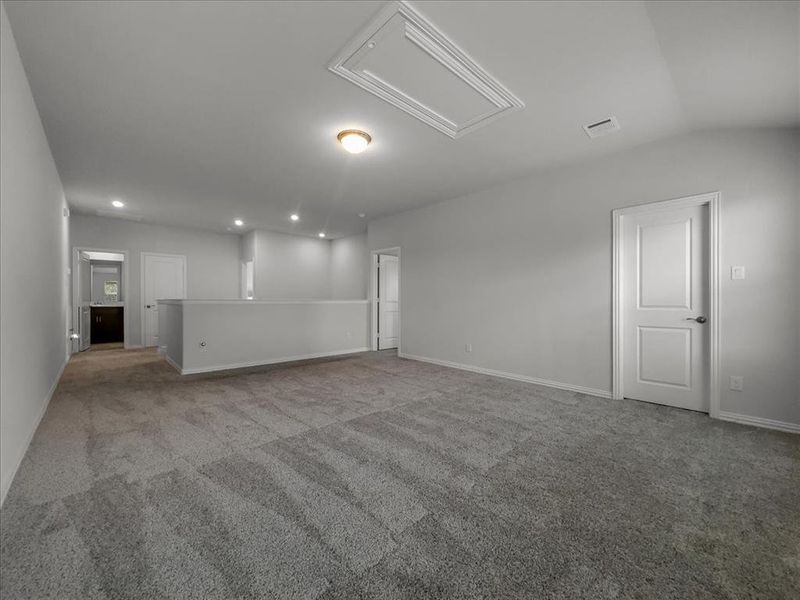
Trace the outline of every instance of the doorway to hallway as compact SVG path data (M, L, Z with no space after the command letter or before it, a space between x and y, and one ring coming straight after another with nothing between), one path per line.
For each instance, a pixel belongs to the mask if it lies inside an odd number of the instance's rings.
M391 248L372 252L372 283L371 287L372 309L372 350L383 350L399 348L400 344L400 248Z

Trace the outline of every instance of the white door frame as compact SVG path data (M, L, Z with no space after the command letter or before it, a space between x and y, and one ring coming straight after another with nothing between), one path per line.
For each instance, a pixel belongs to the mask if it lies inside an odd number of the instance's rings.
M141 338L142 346L146 346L145 315L144 309L145 301L145 256L160 256L183 259L183 283L184 295L188 296L187 280L188 262L186 255L174 254L158 252L140 252L140 284L139 305L141 332Z
M129 340L131 299L128 274L130 269L128 250L111 249L88 247L76 247L72 247L72 328L73 334L77 330L75 321L77 313L76 313L80 299L80 283L77 279L78 275L78 265L80 252L99 252L119 254L123 255L123 261L121 266L123 289L123 310L124 348L127 349L131 347Z
M371 251L371 260L370 297L371 313L370 346L372 351L378 351L378 341L377 337L378 327L378 255L383 254L397 255L399 265L398 270L398 328L398 355L402 354L402 336L401 332L402 312L402 296L401 273L402 268L401 249L400 246Z
M698 195L616 209L612 210L612 250L613 254L612 281L612 398L621 400L624 396L623 383L623 330L624 320L622 288L624 278L623 267L623 250L622 217L626 215L651 213L679 208L707 205L709 222L708 285L709 319L709 416L719 419L720 409L719 359L719 342L720 336L719 313L719 226L720 196L719 192L710 192Z

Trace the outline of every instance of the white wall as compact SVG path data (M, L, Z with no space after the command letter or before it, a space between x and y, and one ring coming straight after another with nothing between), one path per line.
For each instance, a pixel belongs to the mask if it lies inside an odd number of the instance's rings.
M238 298L240 294L240 237L235 234L221 234L193 229L146 224L120 219L115 219L73 214L70 225L71 245L75 247L128 251L128 288L124 293L124 299L129 316L129 343L133 346L141 345L141 252L150 252L185 255L187 259L187 297L192 298Z
M611 209L718 190L721 194L721 347L722 411L800 424L800 213L800 133L799 129L706 132L677 137L586 163L554 169L484 191L368 223L368 247L372 250L401 245L402 352L606 391L611 387ZM731 265L746 265L747 280L733 282L728 275ZM744 392L728 391L729 375L744 375ZM473 344L473 353L465 353L465 343Z
M366 300L310 300L300 301L260 300L218 301L187 300L159 302L159 328L165 332L166 355L183 374L188 374L356 352L367 350L368 322L368 304Z
M366 235L364 234L332 240L318 239L260 230L254 230L242 236L241 261L254 260L255 282L255 299L366 299L367 264Z
M125 296L123 288L122 273L122 263L118 262L96 261L91 261L91 281L92 285L91 296L91 301L100 303L111 302L119 302L124 301ZM117 281L118 285L118 294L116 300L106 297L105 292L105 281L109 280Z
M255 299L284 299L289 298L322 299L330 298L330 241L261 230L252 231L254 253Z
M5 497L15 473L58 380L67 356L67 333L69 309L66 269L68 262L68 219L63 212L66 207L63 190L14 40L4 8L0 3L0 333L0 480L0 502Z
M367 248L367 239L366 234L359 234L331 240L331 299L363 299L367 297L369 270L369 252Z

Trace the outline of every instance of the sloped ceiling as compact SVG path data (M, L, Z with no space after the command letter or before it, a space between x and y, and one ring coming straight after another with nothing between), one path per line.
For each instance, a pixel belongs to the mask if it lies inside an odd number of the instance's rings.
M381 2L60 2L5 2L6 9L71 206L81 212L108 211L115 196L126 201L125 213L148 221L226 231L236 217L244 218L248 227L313 235L324 228L332 238L364 230L366 220L474 191L538 169L597 156L698 128L798 125L800 121L798 28L800 4L792 2L416 2L412 5L525 103L525 108L455 140L327 70L328 62L385 5ZM355 127L368 131L375 141L363 155L349 156L335 143L338 130ZM612 115L619 118L621 132L591 141L581 127ZM287 219L292 211L302 215L297 225Z

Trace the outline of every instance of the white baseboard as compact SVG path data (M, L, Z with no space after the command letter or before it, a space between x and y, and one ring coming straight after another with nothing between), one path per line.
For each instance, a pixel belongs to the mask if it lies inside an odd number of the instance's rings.
M58 373L47 394L41 409L35 420L34 424L27 436L27 439L22 450L16 460L14 467L10 473L8 473L0 485L0 507L4 503L8 492L15 476L26 454L35 433L40 423L48 408L53 395L63 374L65 368L68 361L65 360L61 366Z
M611 398L611 392L604 390L579 386L571 384L538 378L480 367L443 360L398 352L399 357L477 373L534 384L606 398Z
M775 420L723 411L720 411L718 419L743 424L787 432L792 433L800 433L800 424Z
M165 353L163 355L167 363L177 370L180 374L184 374L180 365L179 365L169 356Z
M284 357L218 365L185 369L180 367L167 356L167 361L183 375L197 374L218 371L244 368L289 362L329 357L351 354L368 351L369 347L352 348L326 352Z

